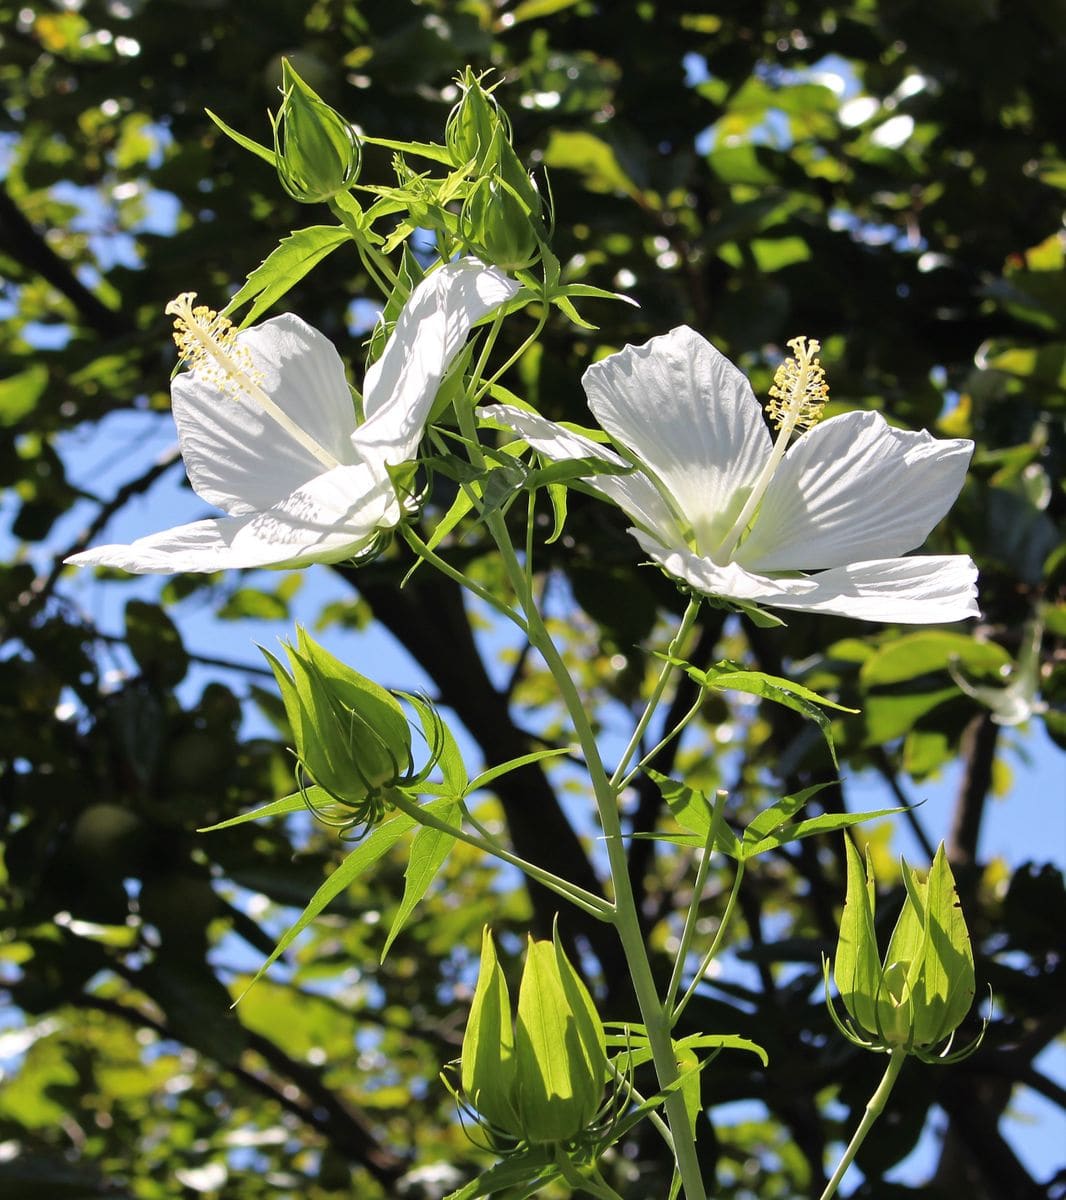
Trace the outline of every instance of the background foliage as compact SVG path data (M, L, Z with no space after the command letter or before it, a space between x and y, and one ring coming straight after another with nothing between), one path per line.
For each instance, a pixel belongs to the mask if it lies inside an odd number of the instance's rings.
M1010 806L1009 763L1026 734L1066 745L1062 520L1066 354L1063 218L1066 12L1060 4L866 1L695 4L629 0L274 0L253 6L215 0L1 1L0 196L0 475L7 491L0 596L6 639L0 662L0 808L5 844L0 986L8 1004L0 1110L0 1192L16 1197L436 1196L485 1159L462 1131L436 1072L457 1053L482 923L491 919L513 966L525 924L548 931L554 904L456 848L441 880L382 965L379 950L402 892L402 847L357 882L233 1012L229 1003L346 847L309 821L285 820L204 836L194 831L292 789L280 711L269 682L247 669L254 619L271 621L263 638L290 633L295 610L370 651L392 633L421 671L489 764L568 736L537 662L514 655L448 583L424 569L398 594L408 557L398 550L367 569L147 581L75 579L58 565L71 548L161 527L150 507L175 502L167 387L172 361L162 304L191 287L219 306L287 231L329 215L296 211L267 167L223 138L203 109L263 140L284 53L324 97L374 135L438 141L462 64L497 68L519 151L551 177L558 252L569 278L631 293L642 307L587 303L593 332L556 320L505 382L554 418L584 419L580 374L592 357L687 321L738 361L765 393L774 350L799 331L820 337L836 406L881 409L892 421L978 441L964 496L929 544L979 561L984 619L972 629L905 631L795 614L785 630L762 631L706 608L690 658L703 666L725 656L793 676L863 712L834 722L845 782L819 797L828 808L916 801L939 775L957 781L949 815L869 827L880 879L893 880L898 846L919 861L945 838L996 1012L981 1053L953 1070L907 1067L886 1120L859 1159L866 1196L1022 1197L1064 1193L1066 1177L1030 1172L1001 1126L1022 1085L1061 1105L1046 1053L1062 1026L1062 793L1039 797L1033 862L985 856L979 834L993 796ZM701 1149L718 1196L794 1197L821 1191L828 1147L854 1124L881 1064L834 1040L816 986L844 889L840 844L803 843L754 863L742 894L744 920L722 975L709 979L685 1014L687 1027L755 1036L771 1052L770 1074L726 1054L706 1073ZM660 618L678 607L673 587L643 568L616 512L574 496L567 536L544 558L547 603L608 739L639 698ZM737 821L782 792L831 777L823 743L791 713L719 699L661 769L730 791ZM530 768L506 778L484 816L504 822L518 851L596 889L600 862L574 771ZM285 300L359 364L368 285L353 254L337 253ZM649 934L666 955L691 864L678 851L641 841L632 868ZM597 925L564 916L606 1017L634 1013L618 951ZM614 1185L636 1198L666 1194L655 1144L637 1137L614 1164ZM662 820L657 789L635 786L628 821L638 833ZM451 550L494 587L492 562L470 538ZM730 880L713 870L704 927L712 930ZM365 177L386 182L389 155L367 147ZM928 1131L921 1167L884 1179ZM995 709L959 690L961 674ZM994 717L1029 718L1020 735Z

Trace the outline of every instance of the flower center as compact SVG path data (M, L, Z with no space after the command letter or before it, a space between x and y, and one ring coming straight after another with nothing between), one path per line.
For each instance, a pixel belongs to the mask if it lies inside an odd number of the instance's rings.
M817 340L799 336L787 342L793 354L782 362L776 371L766 407L769 418L778 432L771 454L755 482L742 510L730 530L712 556L717 563L729 562L753 518L777 467L784 456L793 432L804 432L819 421L828 398L824 369L817 357L821 347Z
M340 465L339 461L292 420L262 388L262 374L254 365L249 348L238 340L238 333L229 319L202 305L194 307L195 292L181 294L166 305L165 314L174 316L174 339L182 360L205 383L232 399L245 395L329 470Z

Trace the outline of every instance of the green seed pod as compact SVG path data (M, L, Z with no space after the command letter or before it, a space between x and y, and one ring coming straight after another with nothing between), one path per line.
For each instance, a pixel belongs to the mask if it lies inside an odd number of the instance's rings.
M970 1010L976 987L971 945L952 876L942 845L938 848L927 878L923 881L904 861L902 869L907 895L883 960L879 961L874 922L875 884L869 857L864 871L857 851L847 839L847 893L833 975L843 1003L856 1026L872 1037L873 1048L900 1049L921 1053L949 1038Z
M299 76L288 60L283 60L283 102L278 115L272 118L277 169L282 186L296 200L305 203L324 202L349 189L357 180L361 167L361 145L350 123L319 97Z
M298 627L296 647L286 645L289 670L268 653L294 735L298 759L312 780L340 802L360 810L382 790L399 783L411 765L411 732L403 709L389 692L336 659Z

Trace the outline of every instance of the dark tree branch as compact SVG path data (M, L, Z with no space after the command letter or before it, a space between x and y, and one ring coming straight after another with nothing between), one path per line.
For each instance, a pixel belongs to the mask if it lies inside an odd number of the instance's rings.
M947 846L949 860L956 866L971 866L976 864L980 828L986 802L992 783L992 775L1000 727L993 722L989 712L983 710L971 720L963 734L961 750L965 769L956 800Z
M295 1083L304 1096L298 1099L287 1086L278 1086L264 1075L236 1063L218 1064L219 1070L230 1074L245 1086L277 1104L323 1136L334 1149L365 1168L383 1187L390 1188L406 1169L403 1160L377 1142L360 1116L323 1084L314 1069L293 1061L268 1039L245 1030L248 1047L260 1056L271 1070ZM74 1001L80 1007L98 1011L155 1032L162 1038L172 1041L182 1041L166 1024L129 1005L102 996L82 995Z
M130 333L130 326L121 313L109 308L81 283L66 262L56 254L25 216L4 187L0 185L0 247L13 259L32 273L43 278L70 301L88 327L106 340Z
M442 703L452 708L476 741L488 765L498 764L528 752L529 741L513 723L505 701L488 677L469 624L459 587L427 569L419 571L402 591L397 589L394 579L363 568L358 572L342 566L336 569L357 587L377 618L401 642L434 681ZM542 865L593 893L602 894L602 886L541 768L535 764L507 774L492 785L504 809L513 845L520 856ZM578 932L599 960L605 978L624 975L619 947L610 927L571 907L561 914L564 934ZM541 936L549 936L561 900L552 892L526 881L534 910L534 926Z

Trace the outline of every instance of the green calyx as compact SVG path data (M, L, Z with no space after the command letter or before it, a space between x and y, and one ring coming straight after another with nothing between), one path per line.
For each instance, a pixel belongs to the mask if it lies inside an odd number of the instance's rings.
M868 854L865 868L852 842L847 838L847 892L833 972L834 981L854 1027L839 1026L848 1038L870 1048L884 1050L902 1049L925 1059L947 1059L931 1050L949 1039L970 1010L975 992L975 971L969 936L959 903L954 880L942 844L938 849L927 877L923 880L905 862L901 864L906 897L883 959L879 958L875 928L875 882Z
M342 663L314 641L301 627L297 629L297 646L285 645L288 669L273 655L266 653L278 683L295 740L298 760L310 779L343 804L360 812L390 787L403 784L412 760L411 735L406 715L395 697L372 681Z
M529 940L519 994L517 1015L512 1028L509 991L496 956L490 930L484 931L479 979L462 1047L461 1082L465 1096L493 1131L528 1144L562 1144L572 1141L594 1124L602 1103L607 1069L606 1046L602 1024L589 994L555 937L551 942Z
M299 76L288 60L283 60L282 104L277 116L271 115L277 168L282 187L297 201L305 203L324 202L351 188L358 178L361 167L362 153L360 141L350 123L319 97Z

